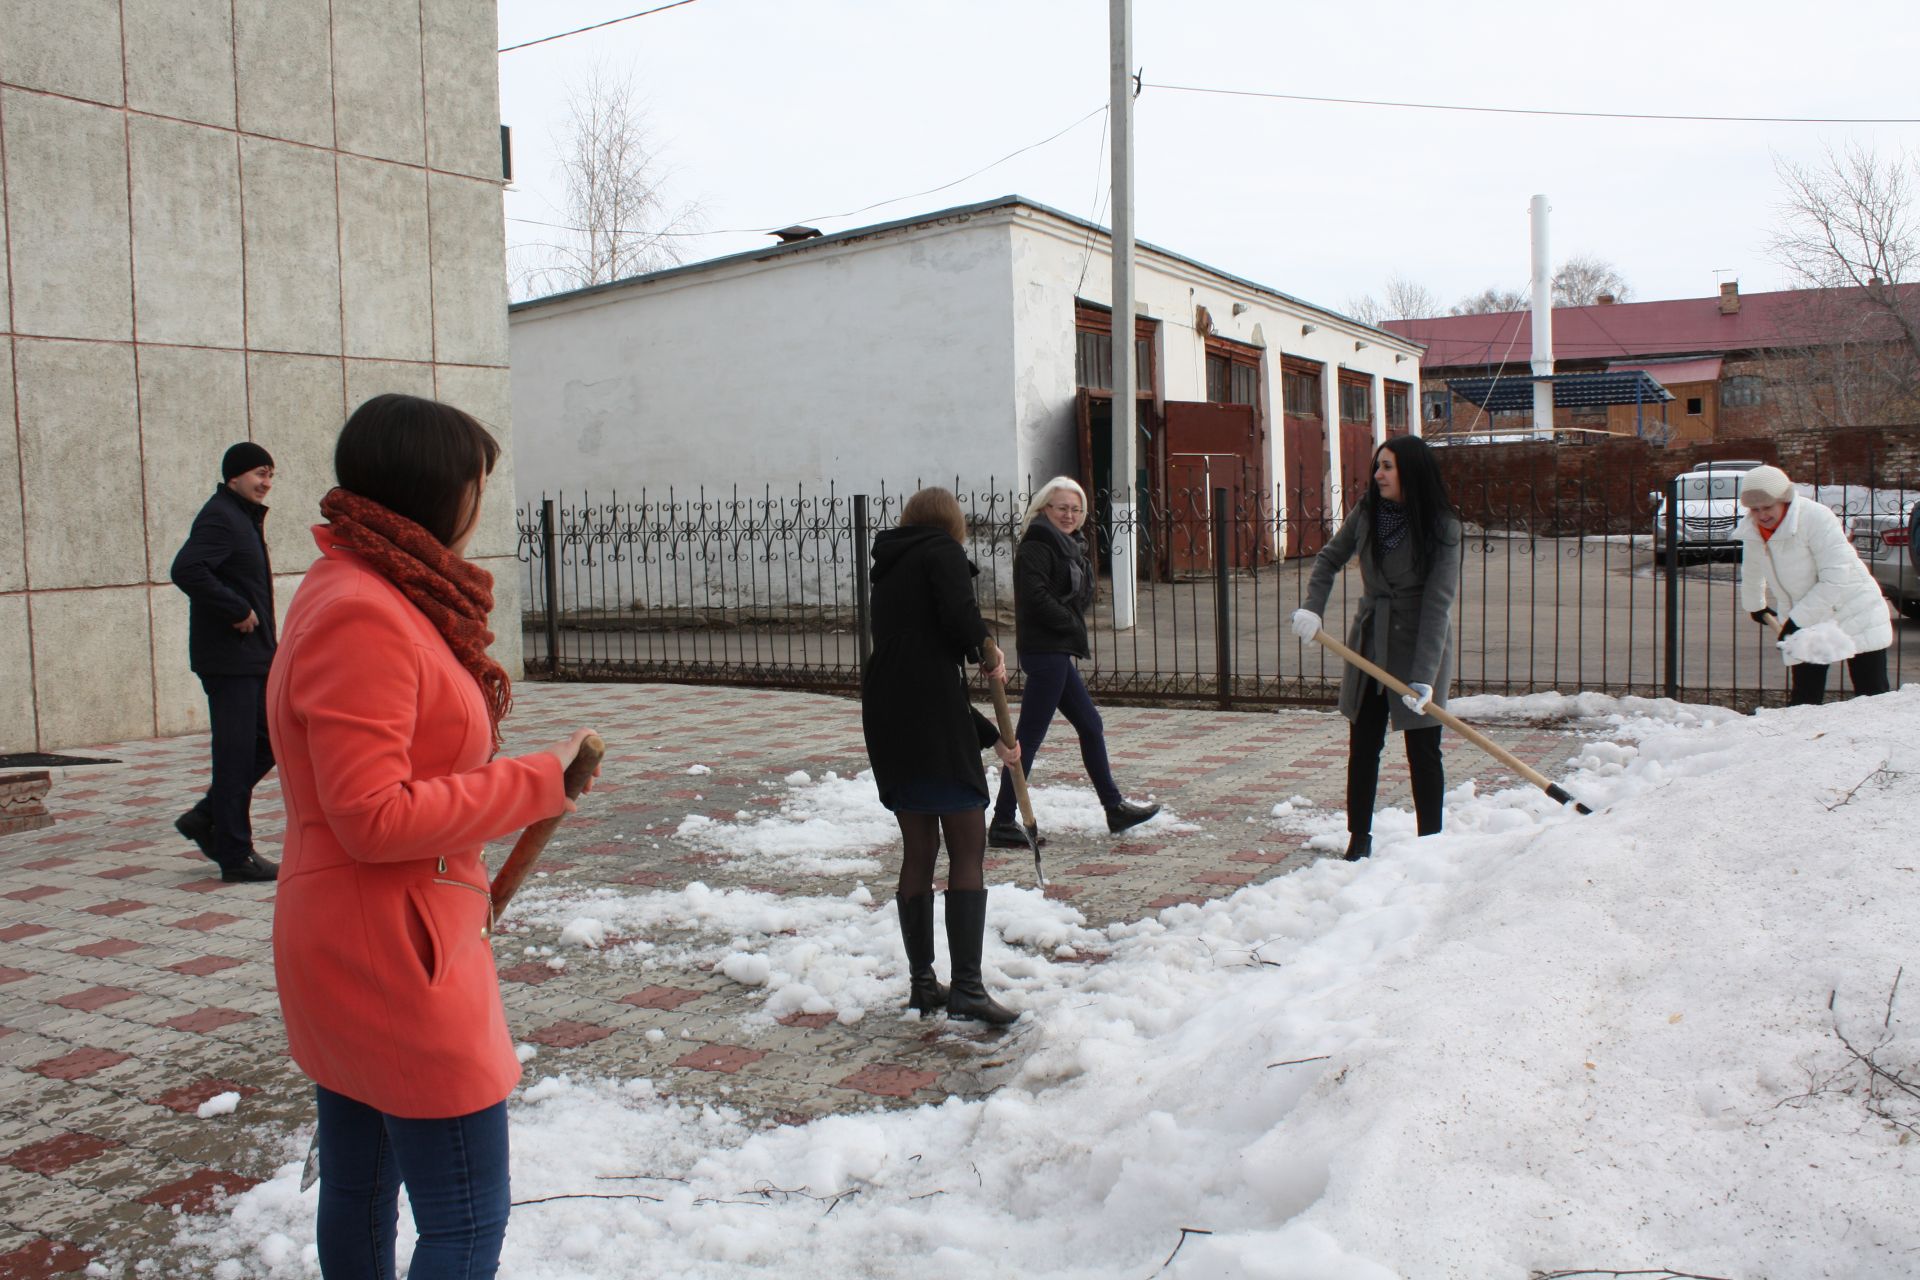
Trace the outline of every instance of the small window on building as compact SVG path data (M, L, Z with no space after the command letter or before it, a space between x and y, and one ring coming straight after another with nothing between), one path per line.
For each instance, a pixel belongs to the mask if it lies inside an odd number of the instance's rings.
M1703 412L1703 397L1689 397L1686 401L1686 412L1688 416L1700 416Z
M1410 388L1408 384L1388 380L1385 385L1386 428L1389 435L1406 434L1410 432Z
M1340 388L1340 415L1343 422L1372 424L1372 395L1371 380L1360 382L1349 381L1343 376Z
M1225 356L1209 354L1206 358L1207 398L1210 403L1229 403L1232 363Z
M1296 416L1318 418L1323 416L1320 373L1294 367L1283 369L1283 392L1285 412Z
M1111 312L1104 307L1076 301L1076 385L1089 390L1112 391L1112 355ZM1153 395L1158 385L1154 353L1155 319L1137 318L1136 324L1135 365L1136 385L1141 395Z
M1726 379L1720 386L1720 403L1726 407L1751 407L1760 405L1763 401L1763 378L1751 375L1742 375Z
M1428 391L1422 393L1423 417L1426 422L1438 422L1446 419L1449 395L1448 391Z

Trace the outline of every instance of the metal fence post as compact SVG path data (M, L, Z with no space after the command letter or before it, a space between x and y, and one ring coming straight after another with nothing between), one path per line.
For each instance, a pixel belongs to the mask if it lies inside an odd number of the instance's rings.
M1668 698L1677 700L1679 695L1679 579L1678 502L1680 479L1676 476L1666 481L1665 530L1666 553L1662 567L1665 577L1665 595L1666 611L1664 641L1665 675L1665 693Z
M854 576L857 649L860 672L863 677L871 654L870 609L870 564L868 495L856 494L853 498L853 514Z
M541 519L541 540L544 571L544 610L549 675L557 677L560 663L559 634L558 573L556 546L556 508L554 499L547 498L542 500Z
M1219 684L1219 705L1221 709L1230 709L1232 698L1232 631L1231 622L1232 600L1229 576L1231 551L1226 489L1217 487L1212 490L1213 520L1213 553L1215 572L1216 665Z

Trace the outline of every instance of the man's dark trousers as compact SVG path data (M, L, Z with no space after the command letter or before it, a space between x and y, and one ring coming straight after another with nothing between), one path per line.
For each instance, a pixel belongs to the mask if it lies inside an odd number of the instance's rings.
M212 784L191 812L213 820L213 857L223 868L237 866L253 853L249 807L254 786L274 767L266 710L266 676L202 675L201 680L208 697L211 725Z

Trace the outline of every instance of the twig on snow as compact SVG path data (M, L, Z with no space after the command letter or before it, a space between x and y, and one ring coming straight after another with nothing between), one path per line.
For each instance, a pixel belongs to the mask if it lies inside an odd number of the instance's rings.
M1668 1268L1659 1267L1650 1269L1633 1269L1625 1270L1598 1268L1531 1272L1528 1280L1567 1280L1572 1277L1634 1277L1641 1276L1654 1277L1658 1280L1731 1280L1727 1277L1711 1276L1694 1273L1681 1272Z
M1267 1069L1312 1062L1330 1060L1332 1055L1317 1055L1317 1056L1288 1060L1267 1064Z
M1209 1229L1182 1227L1180 1237L1173 1250L1153 1275L1157 1276L1164 1272L1177 1255L1189 1235L1210 1235L1214 1233Z

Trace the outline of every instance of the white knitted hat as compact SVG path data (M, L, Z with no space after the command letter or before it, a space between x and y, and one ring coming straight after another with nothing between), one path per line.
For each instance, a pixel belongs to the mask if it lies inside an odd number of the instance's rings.
M1742 504L1749 507L1767 505L1787 500L1793 494L1793 485L1786 473L1776 466L1762 465L1746 472L1741 481L1739 495Z

